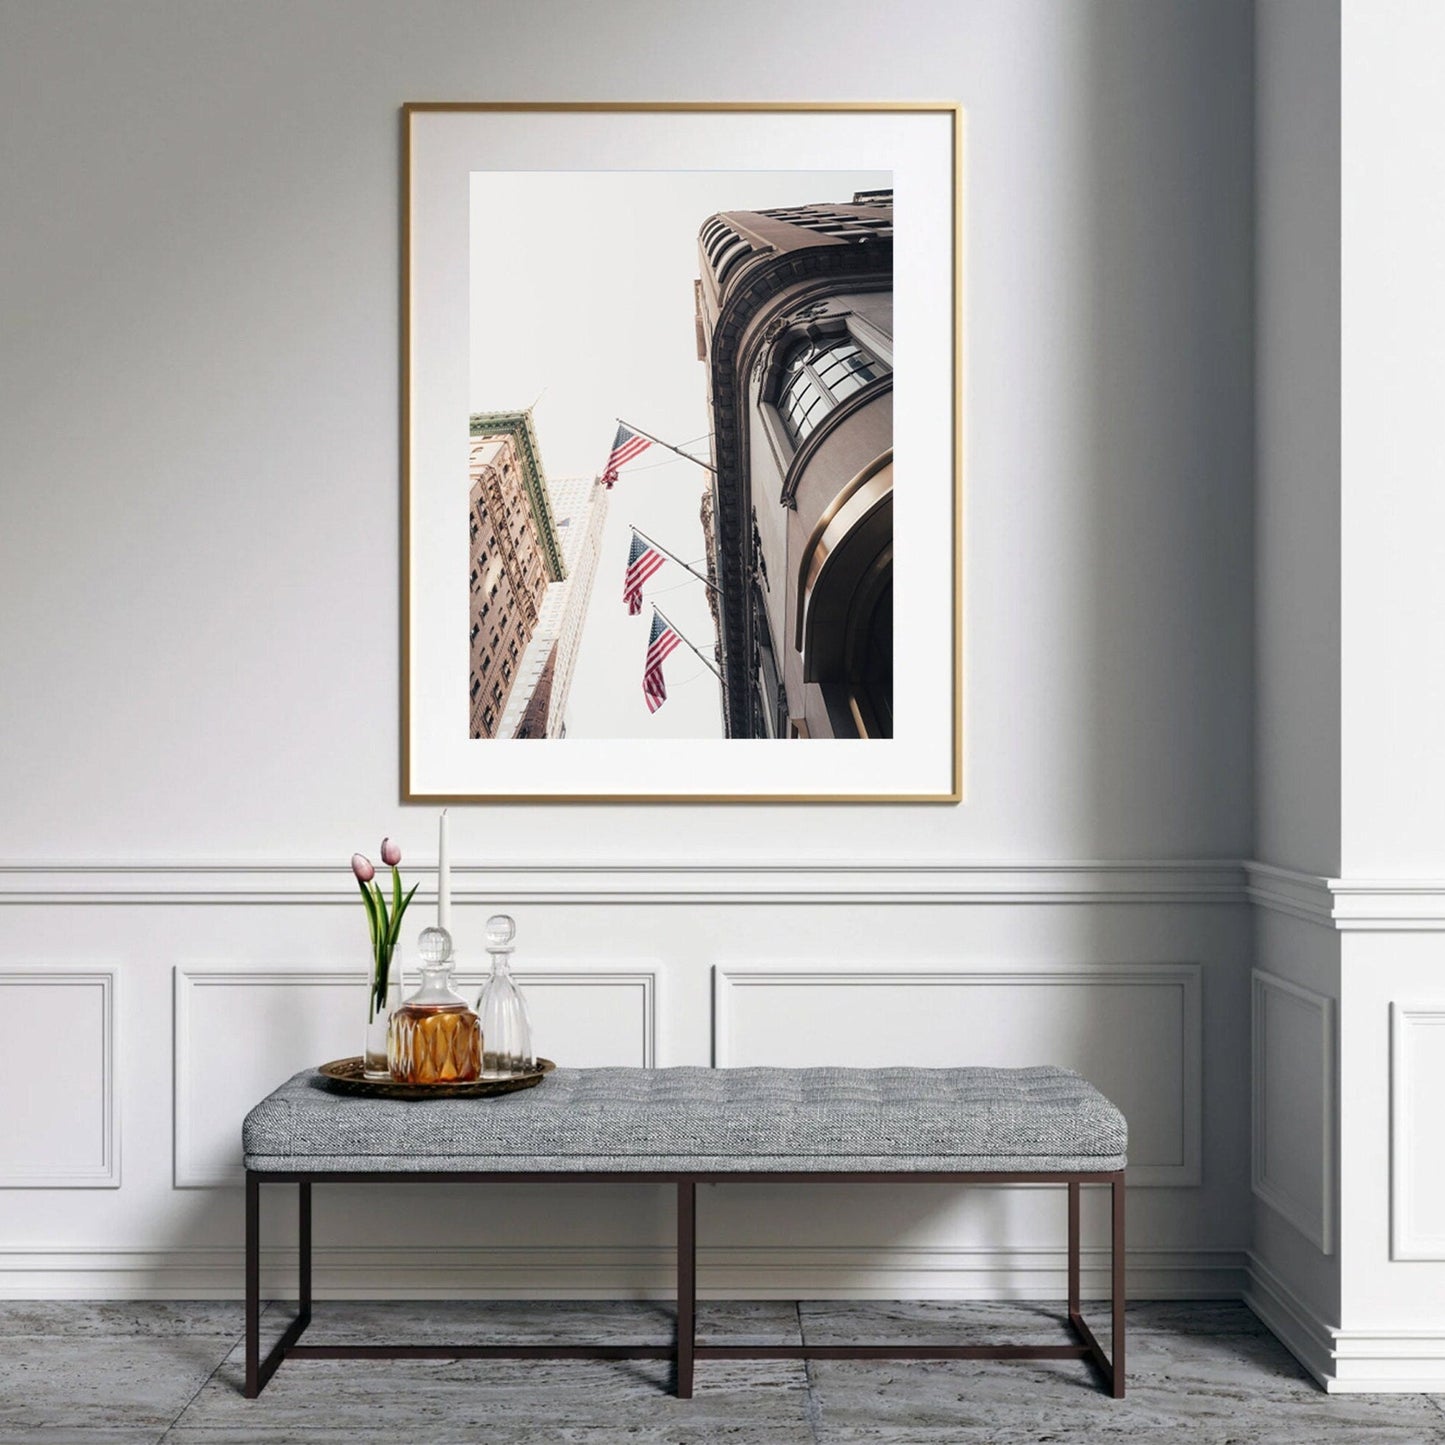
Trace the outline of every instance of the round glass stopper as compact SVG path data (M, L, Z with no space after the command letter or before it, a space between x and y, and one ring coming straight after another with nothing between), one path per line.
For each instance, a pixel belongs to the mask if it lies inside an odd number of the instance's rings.
M453 947L451 935L447 930L439 926L429 926L420 933L418 943L419 952L424 965L433 966L444 964L451 958Z

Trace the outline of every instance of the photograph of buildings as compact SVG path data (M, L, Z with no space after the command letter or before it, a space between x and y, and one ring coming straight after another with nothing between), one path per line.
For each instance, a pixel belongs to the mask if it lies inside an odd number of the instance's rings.
M893 733L892 521L893 195L887 172L474 172L471 193L470 387L468 429L470 735L471 739L890 738Z

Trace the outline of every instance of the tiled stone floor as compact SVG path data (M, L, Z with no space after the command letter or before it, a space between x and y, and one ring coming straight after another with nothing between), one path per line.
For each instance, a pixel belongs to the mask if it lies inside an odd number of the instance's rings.
M1102 1396L1086 1366L1073 1362L699 1362L695 1399L674 1399L669 1364L652 1362L296 1361L285 1363L257 1402L242 1398L241 1306L232 1302L160 1303L0 1302L0 1445L223 1445L228 1442L274 1445L519 1445L523 1442L652 1445L827 1445L836 1442L1020 1445L1024 1442L1187 1442L1191 1445L1445 1444L1445 1396L1326 1396L1241 1304L1143 1303L1130 1309L1128 1397L1120 1403ZM318 1303L307 1342L548 1339L668 1342L671 1307L646 1303ZM1065 1336L1049 1306L1019 1304L802 1302L702 1303L701 1337L738 1342L1004 1338L1033 1341ZM262 1332L274 1339L291 1312L283 1304L267 1309Z

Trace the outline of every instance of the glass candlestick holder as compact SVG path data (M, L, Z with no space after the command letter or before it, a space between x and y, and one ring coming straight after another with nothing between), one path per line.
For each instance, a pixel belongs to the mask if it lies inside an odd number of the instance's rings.
M495 1078L531 1070L534 1066L531 1032L525 1003L511 973L511 959L516 928L514 920L509 915L494 915L486 925L486 946L491 959L491 975L481 991L477 1007L481 1020L483 1043L481 1078Z
M482 1037L478 1016L451 987L452 941L449 933L441 927L424 928L419 939L422 980L420 988L393 1013L388 1038L388 1061L392 1079L408 1083L439 1083L477 1080L482 1068Z

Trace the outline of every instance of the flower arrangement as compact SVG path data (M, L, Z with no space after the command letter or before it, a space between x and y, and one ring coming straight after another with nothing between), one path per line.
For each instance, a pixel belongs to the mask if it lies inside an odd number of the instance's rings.
M364 855L354 854L351 861L352 870L358 882L366 909L373 950L374 963L369 992L371 1019L385 1011L391 962L398 939L402 918L417 888L416 883L403 895L398 866L401 860L401 848L388 837L382 840L380 854L383 865L391 868L392 880L390 904L380 885L375 881L376 869Z

